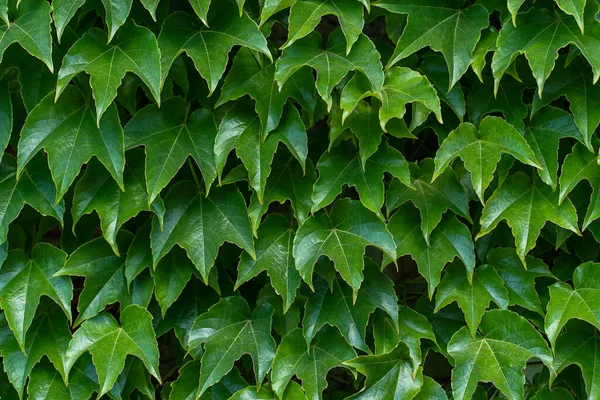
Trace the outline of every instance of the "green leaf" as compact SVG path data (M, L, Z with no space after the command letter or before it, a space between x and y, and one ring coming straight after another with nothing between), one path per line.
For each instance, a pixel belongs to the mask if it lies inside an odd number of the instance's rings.
M335 329L326 326L317 335L308 349L302 331L298 328L293 330L284 336L278 349L274 362L271 377L275 393L281 398L292 377L295 376L302 381L302 386L309 399L322 399L322 392L328 385L326 375L332 368L344 366L344 362L356 357L356 353L339 334Z
M246 300L240 297L226 297L209 309L209 311L197 318L189 333L188 348L193 349L204 343L204 353L201 361L200 382L197 396L201 396L207 389L216 383L231 370L235 362L244 354L248 354L252 357L256 383L260 385L271 366L275 355L275 343L270 333L274 308L268 304L264 304L255 309L251 314Z
M228 60L228 52L236 45L243 46L255 51L261 52L271 59L271 55L266 41L255 22L244 12L239 15L235 5L230 0L215 2L211 8L207 18L207 27L199 24L187 14L177 12L170 15L164 22L158 41L161 54L162 78L163 84L174 61L184 51L194 62L195 67L207 82L210 95L214 92L225 70Z
M504 23L498 37L497 48L492 61L492 67L496 89L501 78L519 54L525 54L537 83L538 87L538 95L542 95L545 82L554 68L555 61L558 56L558 50L572 43L578 48L591 65L594 73L594 83L598 80L600 73L600 56L598 56L600 48L600 27L595 18L599 5L595 2L588 1L585 24L586 34L581 33L575 18L554 14L547 10L534 8L527 12L519 14L516 18L515 25L508 20Z
M27 390L30 400L37 400L57 399L66 400L77 400L90 398L93 392L97 390L97 383L75 368L69 378L69 385L66 386L59 374L50 364L46 363L40 365L32 371Z
M200 109L188 115L188 106L181 97L173 97L164 102L159 108L154 104L148 106L137 112L125 127L125 147L129 149L143 145L146 153L146 185L149 193L148 202L153 202L164 188L173 178L190 155L201 170L207 193L216 176L216 171L213 148L217 130L213 115L208 110Z
M114 36L117 31L126 21L132 6L133 0L102 0L106 13L105 18L109 33L108 38L108 42L112 41Z
M429 244L424 240L420 227L421 222L414 210L407 207L402 207L389 219L388 228L393 236L397 246L398 256L409 255L416 261L419 273L427 280L429 298L432 298L433 294L441 279L441 273L446 264L458 257L466 266L466 276L471 282L475 263L474 246L469 229L464 225L453 215L448 215L444 217L437 228L429 238ZM388 262L393 260L385 260Z
M123 134L116 107L111 106L97 126L95 122L93 111L79 90L74 86L69 85L56 103L52 93L46 96L29 114L21 133L18 148L18 174L20 178L24 169L38 152L43 149L47 152L49 165L57 190L55 203L61 199L79 174L82 165L90 160L95 155L107 169L120 187L123 187L123 171L125 162L124 155Z
M179 376L177 380L173 382L172 389L169 400L188 400L195 399L198 388L200 371L200 360L195 361L190 361L183 366L179 371ZM220 382L209 388L200 398L200 400L228 400L232 395L246 386L247 384L241 376L235 367L231 372L223 377Z
M394 322L394 326L398 327L398 301L394 290L392 281L380 271L375 263L367 258L365 273L365 279L356 297L348 286L335 279L331 291L328 281L318 275L314 285L314 292L307 295L307 300L303 322L303 333L308 347L321 328L326 324L337 327L350 345L367 353L372 353L365 342L366 327L371 314L378 308L386 312Z
M482 120L478 128L469 123L464 123L449 134L440 147L436 155L435 161L436 165L432 180L436 179L458 156L462 159L465 167L471 174L471 181L476 192L483 205L485 202L484 195L485 191L491 182L498 163L501 158L502 154L509 154L524 164L538 168L542 168L536 160L533 152L524 138L514 127L501 118L488 116Z
M290 97L295 99L309 114L313 113L317 103L316 93L314 87L314 78L310 69L304 68L292 77L279 89L275 79L275 63L264 65L262 58L258 58L247 48L241 48L234 59L232 67L224 82L216 107L241 97L247 95L255 100L255 109L260 118L263 138L279 125L284 111L284 106Z
M293 255L293 242L295 235L295 230L286 218L279 214L269 214L258 230L258 240L256 244L256 257L255 261L248 253L243 253L238 264L238 274L235 286L237 288L263 271L268 273L274 290L282 297L284 304L284 312L286 312L292 304L296 296L296 292L301 282L300 276L296 270Z
M21 250L12 250L0 268L0 305L4 311L7 320L21 348L25 349L25 340L27 332L33 320L42 296L48 296L61 307L67 317L71 320L71 305L73 286L70 279L65 277L55 277L54 275L64 264L68 255L61 250L47 243L40 243L32 249L32 257L30 258Z
M13 156L5 155L0 166L0 243L6 242L10 223L19 216L25 204L29 204L43 215L54 217L63 225L64 201L60 201L55 204L56 191L45 160L42 156L34 157L17 182L17 161Z
M308 66L316 70L317 74L316 87L319 94L326 103L329 112L333 104L331 93L334 87L351 71L357 71L364 74L371 83L370 91L379 92L384 81L384 75L381 65L380 56L371 40L366 36L361 34L349 53L346 53L345 41L341 30L335 30L329 35L326 50L322 46L322 39L319 33L314 32L285 49L282 54L277 60L275 76L280 88L298 71L304 66Z
M363 5L354 0L299 0L294 3L290 10L288 40L282 47L283 50L288 47L298 40L308 35L314 31L324 15L334 15L338 20L347 42L346 49L346 54L350 53L354 43L358 40L359 36L362 32L364 24L363 15Z
M477 268L473 274L472 282L469 282L466 278L463 266L457 263L453 263L447 270L443 280L441 282L436 295L436 311L453 302L457 303L464 313L466 321L472 336L475 337L477 329L486 310L492 301L502 309L507 309L509 304L509 296L501 278L491 265L484 265Z
M1 162L5 150L9 143L11 136L13 125L13 110L7 78L0 80L0 162Z
M545 331L553 348L556 349L556 340L561 330L570 319L577 319L588 322L600 330L600 311L596 305L598 297L600 293L600 284L597 271L600 265L590 262L578 266L573 275L573 283L574 289L567 284L562 282L556 283L550 287L550 301L547 307L547 312L545 320Z
M84 71L90 75L90 84L95 101L96 119L98 124L106 111L117 95L117 91L126 72L131 72L138 76L147 86L155 99L160 105L160 54L155 37L147 28L141 27L130 21L121 27L116 35L113 44L108 44L107 34L99 29L89 29L69 50L65 56L57 78L56 100L75 76Z
M278 12L283 10L293 5L297 0L264 0L262 3L260 19L260 25L263 25L270 17Z
M284 143L293 155L297 157L300 163L304 165L308 151L307 144L306 130L297 110L291 105L287 108L286 117L278 127L264 141L258 117L249 106L248 101L240 100L225 116L220 125L215 140L214 148L217 171L220 181L229 153L234 149L248 171L251 186L256 191L259 202L262 202L267 179L271 171L271 164L279 143Z
M53 73L51 23L51 8L49 2L38 0L20 0L17 8L11 21L6 12L1 12L3 21L0 25L0 63L6 50L11 44L17 42L30 54L44 62L50 71Z
M79 357L89 351L95 366L100 384L99 398L112 388L125 365L126 355L132 355L140 359L152 375L160 381L160 376L158 372L158 348L152 324L152 315L143 308L135 305L131 305L124 309L120 317L121 325L109 314L103 313L83 323L75 333L66 353L65 369L69 372Z
M366 376L365 386L362 391L348 399L357 399L372 400L384 398L398 400L411 399L415 397L420 390L423 382L423 376L421 370L415 375L413 375L413 368L408 347L401 341L393 350L388 353L380 355L372 355L362 356L345 362L345 364L357 369L362 374Z
M190 182L183 181L173 186L165 199L166 212L164 218L164 229L160 226L158 218L154 218L152 227L151 238L154 266L177 244L184 249L206 282L217 255L219 247L226 241L234 244L247 251L254 259L255 253L251 230L244 199L237 189L230 186L213 190L207 198Z
M511 229L515 237L516 251L523 264L526 265L526 255L535 245L542 228L549 221L563 228L579 234L577 223L577 216L575 208L569 200L558 205L558 193L553 193L550 188L539 179L534 177L533 182L525 173L519 172L507 178L488 200L481 216L481 229L476 238L478 239L495 229L500 221L505 220Z
M541 260L527 255L526 260L526 269L513 248L497 248L487 252L487 262L494 267L496 271L501 277L508 292L509 300L509 305L517 305L539 313L540 315L544 315L541 302L535 287L536 278L545 277L554 278L553 274L549 271L548 266Z
M55 275L81 276L86 278L84 287L78 299L77 308L79 314L74 322L76 326L101 312L107 305L117 302L122 302L128 294L128 290L124 272L125 255L117 256L109 244L101 238L97 238L83 245L70 255L63 267ZM131 240L131 235L125 232L116 239L123 255Z
M454 399L459 400L471 398L479 382L492 382L508 399L515 400L524 398L523 387L525 383L525 377L522 371L529 359L537 357L548 367L552 369L552 354L545 341L540 334L527 320L510 311L502 310L491 310L485 314L479 328L480 333L474 339L465 326L453 336L448 346L448 351L455 361L456 366L452 374L452 384Z
M473 59L471 67L481 82L484 83L482 72L486 65L486 58L489 53L496 50L496 45L498 34L496 27L490 26L482 32L481 37L473 52Z
M317 165L319 176L313 188L311 211L314 213L332 203L341 192L344 185L354 186L358 192L362 204L383 219L383 215L380 211L384 202L384 185L382 180L387 172L401 181L404 185L411 186L409 166L401 153L386 143L382 144L377 152L362 164L360 153L353 149L351 145L345 143L335 147L322 155Z
M485 7L477 4L464 8L464 0L405 0L390 2L383 0L373 4L394 13L408 14L408 23L396 45L396 49L388 63L389 67L425 47L429 47L435 51L439 51L444 55L450 76L448 91L455 85L471 64L473 51L481 35L481 31L489 26L488 13Z
M434 163L432 159L426 159L417 164L411 164L412 175L416 177L412 183L416 190L409 187L397 180L393 180L386 194L386 207L388 215L391 215L392 211L406 202L410 201L419 209L421 217L421 229L425 240L429 245L431 234L442 218L443 214L450 210L470 221L467 195L464 188L459 182L453 170L449 168L439 175L435 181L431 182L434 170Z
M154 284L154 295L161 309L162 316L164 317L167 311L179 297L195 271L195 267L186 255L184 251L178 248L174 248L168 255L161 259L153 272Z
M363 256L368 245L379 248L392 259L396 259L395 243L385 224L358 202L348 199L340 199L332 207L330 213L319 213L312 216L298 229L294 242L294 258L296 262L296 268L304 280L313 288L312 277L315 264L320 256L324 255L331 259L344 280L352 287L355 301L363 278L364 261Z
M446 393L439 383L427 376L423 376L423 385L421 388L421 390L414 399L417 400L447 400L448 398Z

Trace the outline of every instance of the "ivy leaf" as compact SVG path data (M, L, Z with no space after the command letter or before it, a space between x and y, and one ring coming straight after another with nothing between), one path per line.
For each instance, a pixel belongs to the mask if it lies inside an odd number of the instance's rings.
M477 239L491 232L497 226L500 221L505 220L510 227L515 237L516 251L523 264L526 265L526 255L534 247L543 226L549 221L563 228L579 234L576 211L572 203L568 200L558 205L558 193L553 193L550 188L539 179L534 177L533 182L525 173L519 172L505 179L501 187L496 190L487 202L480 219L481 229L476 238Z
M366 36L361 34L349 53L346 53L345 41L340 29L333 31L328 38L326 50L322 48L322 38L318 32L314 32L285 49L277 61L275 76L280 88L298 71L304 66L308 66L316 70L317 74L316 87L319 94L326 103L329 112L333 105L331 94L334 87L351 71L358 71L366 76L371 84L371 91L379 92L384 81L384 75L381 65L380 56L371 40Z
M188 349L193 349L204 343L204 353L201 361L200 382L197 396L201 396L206 390L217 382L233 368L234 362L244 354L251 354L257 385L260 385L269 369L275 356L275 342L271 336L271 327L274 308L268 304L264 304L258 307L251 313L246 300L240 297L226 297L212 307L204 314L197 318L189 333Z
M228 53L234 46L239 45L255 51L261 52L271 58L271 54L267 46L266 40L255 23L245 12L239 13L232 1L218 1L213 4L208 14L206 26L201 26L192 17L187 14L177 12L170 15L164 22L158 41L161 54L162 78L163 84L175 59L184 52L193 60L196 68L208 84L209 94L213 93L225 70L228 60Z
M584 18L583 18L586 0L555 0L558 6L566 13L574 17L581 31L582 35L584 34ZM516 27L516 20L519 9L525 0L508 0L508 8L512 16L513 23Z
M545 320L545 331L553 348L556 349L556 340L561 330L569 320L574 318L588 322L600 330L600 314L598 309L595 305L600 291L600 285L597 272L600 265L590 262L578 266L573 275L573 281L574 289L562 282L556 283L550 287L550 301L547 307L547 312Z
M363 6L359 2L352 0L299 0L294 3L290 10L288 40L282 47L283 50L288 47L298 40L308 35L314 31L324 15L334 15L338 20L347 42L346 49L346 54L350 53L354 43L358 40L359 36L362 32L364 24L363 13Z
M0 168L0 243L6 242L10 222L18 217L25 204L29 204L43 215L54 217L63 225L64 201L55 202L56 190L47 166L46 162L42 156L34 157L22 174L19 180L17 180L17 161L12 155L4 155Z
M202 172L207 193L216 176L213 147L217 131L213 115L207 110L199 109L187 116L187 105L181 97L173 97L163 103L160 108L153 104L148 106L137 112L125 127L125 147L129 149L143 145L146 153L146 183L149 195L148 202L153 202L164 188L171 180L189 156L194 159Z
M173 382L169 400L186 400L195 399L198 388L200 369L200 360L193 360L185 364L179 371L179 376L177 380ZM244 388L247 384L241 376L235 367L231 372L223 377L221 381L207 390L204 395L200 397L200 400L224 400L229 399L235 393Z
M96 210L100 218L103 236L111 246L117 255L119 254L116 240L118 231L125 222L134 217L142 211L148 210L148 199L144 183L144 155L142 149L135 149L128 152L124 175L124 192L120 189L114 180L98 162L89 163L83 176L78 182L75 188L73 203L71 210L73 219L73 231L82 216ZM160 218L164 210L163 201L159 198L150 205Z
M408 23L396 45L396 49L388 63L389 67L425 47L429 47L435 51L442 52L446 61L450 77L448 92L455 85L471 64L473 51L481 35L481 31L489 26L487 9L481 5L477 4L464 8L464 1L442 0L404 0L393 2L382 1L373 4L393 13L408 14Z
M455 400L469 399L475 391L478 382L492 382L509 400L515 400L524 398L523 389L525 377L522 371L529 359L535 357L539 358L547 367L552 368L552 354L545 341L537 330L526 320L513 312L505 310L492 310L485 313L479 328L480 333L474 339L465 326L453 336L448 346L448 351L457 363L452 375L452 387Z
M503 154L509 154L523 163L537 168L541 168L527 142L519 132L502 118L488 116L482 120L478 128L469 123L464 123L449 134L440 147L435 158L435 170L431 181L439 177L442 172L458 157L462 159L466 168L471 174L471 179L476 192L483 205L485 191L491 182L498 163Z
M414 399L417 400L447 400L448 398L446 393L439 383L427 376L423 376L423 385L421 388L421 390Z
M400 342L393 350L388 353L381 355L370 355L358 357L352 360L346 361L345 364L357 369L360 373L366 376L365 387L362 391L353 396L348 399L358 399L371 400L383 398L398 400L414 398L420 390L423 382L423 376L420 370L414 377L412 363L410 357L410 352L408 348L404 343Z
M397 298L394 290L392 281L379 271L378 267L374 262L367 258L365 273L365 279L357 295L353 297L354 293L338 279L334 279L332 291L326 279L318 276L314 286L314 293L308 293L303 322L303 333L308 347L321 328L326 324L337 327L350 345L368 353L372 353L364 340L370 315L378 308L386 312L393 319L395 328L399 325Z
M353 112L361 99L370 96L376 97L383 104L379 110L379 118L381 127L385 132L387 123L393 118L403 119L406 109L406 105L410 103L420 104L435 114L438 121L442 123L440 101L434 88L426 77L408 68L394 67L385 72L385 80L380 92L369 92L369 82L364 75L355 74L344 87L340 101L344 120Z
M294 98L309 114L313 113L317 103L316 93L314 87L314 78L309 68L304 68L292 77L279 89L275 79L275 64L264 65L248 48L241 48L234 59L233 65L224 82L219 99L216 104L216 108L230 101L235 100L245 95L249 96L255 100L255 109L260 118L263 138L279 125L286 103L290 97Z
M27 389L29 399L34 400L59 399L64 400L70 400L89 399L93 392L97 390L97 383L84 374L80 370L75 369L69 378L69 385L66 386L59 374L50 364L41 364L32 371Z
M304 172L302 167L290 155L280 152L275 155L272 165L272 172L267 182L264 192L262 205L258 200L257 194L253 192L248 209L253 231L256 235L263 215L267 212L271 203L278 202L282 204L289 200L294 211L294 217L298 222L299 226L303 224L309 216L312 205L311 194L313 190L313 186L318 177L315 168L309 158Z
M153 220L151 238L154 266L177 244L185 250L206 283L220 247L226 241L234 244L247 251L254 259L255 253L251 230L244 199L236 188L227 187L214 189L207 198L190 182L184 181L178 183L171 188L165 200L166 213L164 219L164 228L159 225L158 217Z
M538 174L545 183L551 186L554 191L557 185L558 155L559 141L564 138L570 137L582 142L582 136L573 119L572 115L560 109L553 107L545 107L535 114L525 132L525 137L534 153L537 160L543 169L538 170Z
M489 53L496 50L496 45L498 34L496 27L490 26L482 32L481 37L473 52L473 60L471 66L474 72L482 83L484 82L482 72L485 67L487 62L486 58ZM494 11L487 10L491 12Z
M419 209L421 217L421 228L424 239L429 245L432 232L441 220L444 213L449 210L471 221L468 209L468 199L465 190L458 180L452 168L447 169L437 177L435 181L431 182L434 170L434 161L428 158L417 164L411 164L411 172L416 177L412 183L416 190L408 187L397 180L393 180L386 194L386 207L388 215L391 215L392 211L406 202L410 201Z
M308 349L301 330L297 328L286 334L283 338L274 361L271 377L273 388L278 397L281 398L292 377L297 376L302 382L302 386L309 399L322 399L322 393L328 384L326 376L331 369L344 366L344 362L357 356L355 352L346 342L336 330L326 326L318 334Z
M73 286L69 278L61 277L53 276L64 264L68 255L61 250L47 243L39 243L32 249L32 257L30 258L21 250L12 250L0 268L0 305L4 311L8 323L14 333L19 345L24 351L26 334L33 320L42 296L48 296L61 307L67 317L71 320L71 305Z
M141 27L130 21L121 27L115 36L114 44L108 44L108 39L106 33L99 29L89 29L69 50L64 58L58 77L55 99L57 100L73 78L81 72L86 71L90 76L90 84L95 101L96 117L97 125L117 95L117 91L126 72L131 72L135 74L146 84L155 100L160 104L160 54L155 37L147 28Z
M115 105L109 108L104 118L96 125L92 111L79 90L74 86L69 85L61 97L55 102L52 93L45 97L29 114L21 132L18 148L18 174L20 178L24 169L38 152L43 148L48 154L48 163L57 189L55 203L62 198L79 173L82 165L90 160L94 154L107 169L118 184L123 187L124 152L123 141L123 133Z
M363 168L360 153L356 154L351 145L343 144L337 146L325 153L321 157L317 165L319 172L319 177L314 186L312 197L312 212L314 213L332 203L341 192L344 185L353 186L357 189L362 204L383 219L381 211L384 201L384 185L382 180L386 171L390 173L408 187L412 187L410 176L409 166L404 157L399 151L385 143L380 146L378 151L366 161Z
M21 0L15 12L13 20L9 20L7 12L2 12L2 22L0 25L0 60L1 62L5 51L11 44L17 42L29 53L43 62L53 73L51 23L51 8L50 4L44 1L34 0Z
M527 255L526 262L527 268L524 267L515 250L511 248L495 248L487 253L487 262L494 267L496 271L501 277L508 292L509 300L509 305L517 305L539 313L540 315L544 315L541 302L535 288L535 282L537 278L542 277L554 278L554 275L549 271L548 266L541 260Z
M125 255L117 256L108 243L101 238L97 238L83 245L70 255L63 267L55 275L81 276L86 278L84 287L78 299L77 308L79 314L75 321L76 326L98 314L109 304L124 300L128 293L124 271ZM127 248L131 240L131 234L120 235L117 239L118 245L122 252Z
M367 210L360 202L347 199L339 199L332 207L329 213L319 213L312 216L298 229L294 242L294 258L296 262L296 268L304 280L313 288L312 279L314 267L320 256L324 255L331 259L343 278L353 288L353 298L355 302L363 277L364 260L363 256L368 245L379 248L392 259L396 260L396 250L393 238L382 221L378 219L376 215Z
M581 144L575 144L571 153L565 159L562 165L560 181L559 203L562 203L564 200L582 180L587 180L592 187L592 193L587 211L584 218L582 229L583 231L594 221L600 217L600 189L598 186L600 183L600 165L598 165L598 158L596 154L591 152Z
M484 265L479 267L474 271L472 282L469 282L466 278L463 267L457 263L453 263L447 270L443 280L441 282L436 295L436 312L440 309L453 302L457 303L464 313L466 321L472 336L475 337L477 329L486 310L492 301L498 305L501 309L507 309L509 304L509 296L501 278L491 265Z
M278 12L283 10L293 5L297 0L264 0L261 4L260 25L262 26L270 17Z
M236 289L242 284L248 281L263 271L267 271L274 289L282 298L284 303L284 312L286 312L292 304L296 296L296 292L301 282L300 276L296 270L293 255L293 241L296 233L286 218L279 214L269 214L258 230L258 240L256 244L256 257L255 261L248 253L243 253L238 264L238 275L235 285Z
M120 316L121 325L109 314L103 313L83 323L75 333L66 353L65 369L69 372L77 359L89 351L95 366L100 384L99 398L112 388L124 366L127 354L133 355L140 359L152 375L160 382L160 376L158 372L158 348L152 324L152 317L150 313L140 306L132 305L124 309Z
M594 83L600 75L600 58L598 54L600 47L600 27L597 23L595 16L598 11L598 3L589 0L586 7L587 11L584 23L586 30L585 37L580 31L575 19L554 14L547 10L534 8L525 13L520 13L516 18L516 26L509 21L504 23L498 37L497 48L493 56L492 67L496 89L500 80L509 67L519 54L525 54L537 83L538 87L538 95L542 95L545 82L554 68L555 61L558 56L558 50L572 43L578 48L591 65L594 72Z
M13 110L7 78L0 80L0 162L1 162L5 150L9 143L11 136L13 124Z
M186 255L184 251L178 248L173 248L168 255L161 259L153 272L154 284L154 295L160 307L163 318L166 312L179 297L192 276L195 269L193 264Z
M220 125L215 140L214 148L217 171L220 181L229 153L234 149L248 171L251 186L256 191L259 202L262 202L267 179L271 171L270 166L279 143L284 143L292 154L296 155L300 163L304 165L308 150L307 145L306 130L297 110L291 105L287 108L286 117L275 131L271 132L264 142L258 117L249 106L248 102L240 100L225 116Z

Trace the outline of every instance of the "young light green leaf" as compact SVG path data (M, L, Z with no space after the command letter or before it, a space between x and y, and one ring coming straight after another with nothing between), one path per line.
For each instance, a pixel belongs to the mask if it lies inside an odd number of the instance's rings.
M388 63L389 67L427 46L436 51L442 52L446 61L450 77L448 92L467 70L472 60L472 54L481 35L481 31L489 26L487 9L481 5L477 4L464 8L464 1L442 0L412 0L390 1L383 0L373 4L394 13L408 14L408 23L396 45L396 49Z
M96 28L90 29L71 47L65 56L59 72L55 99L58 100L64 90L75 76L84 71L90 75L90 84L95 101L96 120L99 125L101 118L117 95L117 91L126 72L131 72L135 74L146 84L155 100L160 104L160 78L161 74L160 53L154 34L146 28L137 25L130 21L121 27L115 37L113 44L108 44L108 39L105 32Z
M7 258L0 268L0 305L4 312L9 325L13 331L20 346L24 349L26 335L35 315L42 296L48 296L61 307L67 317L71 320L71 305L73 286L69 278L54 275L64 264L68 254L47 243L39 243L32 249L32 257L30 258L21 250L10 251Z
M307 293L307 300L303 322L303 334L308 347L319 330L326 324L337 327L350 345L367 353L372 353L365 342L366 328L371 314L378 308L384 311L392 318L395 327L399 325L398 314L398 300L391 280L384 274L380 272L377 265L367 257L365 272L365 279L359 291L357 296L353 297L354 294L350 288L338 279L334 279L332 291L326 279L318 275L314 285L314 293Z
M386 172L399 179L404 185L411 186L409 166L401 153L386 143L382 144L377 152L366 161L363 168L360 156L353 147L347 143L342 143L322 155L317 165L319 177L314 186L312 196L312 209L313 213L331 204L342 191L343 185L354 186L358 193L362 204L383 219L381 211L384 201L384 187L383 180Z
M441 282L436 295L436 312L440 309L453 302L457 302L465 315L466 321L472 336L475 337L477 329L486 310L492 301L502 309L507 309L509 304L508 292L504 286L501 278L491 265L484 265L477 268L474 272L472 282L470 282L466 279L464 267L458 263L453 263L446 271L444 278Z
M522 372L528 360L535 357L539 358L548 368L552 369L552 353L541 335L528 321L517 314L506 310L491 310L485 314L479 328L480 333L474 339L465 326L453 336L448 346L448 351L457 364L452 373L452 384L454 399L458 400L469 399L475 391L478 382L492 382L509 400L518 400L524 397L523 388L525 381L525 376Z
M226 297L212 307L204 314L198 317L189 332L188 348L193 349L204 343L204 352L202 356L199 389L196 396L200 396L210 387L216 383L233 368L235 362L244 354L251 354L257 385L261 384L272 363L275 356L275 342L271 336L271 326L274 309L270 304L264 304L258 307L251 313L248 305L245 299L241 297Z
M228 60L228 52L236 45L242 46L255 51L261 52L271 59L271 54L267 46L266 40L256 24L245 12L239 14L234 3L228 0L224 0L213 3L207 18L207 27L199 24L187 14L177 12L170 15L164 22L158 41L161 54L162 80L163 85L175 59L184 52L193 60L196 68L207 83L211 95L214 91L225 70Z
M381 65L380 56L371 40L366 35L360 35L350 52L346 54L344 42L346 42L340 29L334 31L329 35L326 50L322 46L322 39L319 33L314 32L285 49L276 63L275 77L278 82L280 88L298 71L304 66L308 66L316 70L317 74L316 87L319 94L326 103L330 112L333 104L331 93L334 87L351 71L357 71L364 74L371 83L370 91L379 92L384 81L384 75Z
M104 117L96 124L92 109L81 93L75 86L69 85L56 103L52 93L46 96L29 114L21 132L18 148L18 175L21 176L25 168L31 160L42 148L48 153L48 162L57 190L55 202L59 201L67 191L79 173L82 165L90 160L94 154L107 169L118 184L123 187L124 152L123 133L115 105L109 108Z
M525 173L519 172L505 179L502 185L495 191L486 204L480 220L481 229L476 238L477 239L491 232L497 226L500 221L505 220L511 229L515 237L516 251L523 264L526 265L526 255L535 245L542 228L549 221L563 228L579 234L576 211L569 199L558 205L558 193L553 193L551 189L538 178L534 177L533 182Z
M273 388L278 397L282 398L284 392L289 385L291 378L295 376L302 381L302 386L309 399L322 399L322 392L328 385L326 378L327 372L336 367L344 367L344 362L356 357L356 353L339 334L336 330L330 327L324 327L317 335L308 349L302 331L298 328L293 330L284 336L278 349L274 362L271 377Z
M153 202L164 188L171 180L190 155L200 168L207 194L216 176L213 147L217 132L217 128L212 113L204 109L199 109L187 116L188 106L181 97L172 97L163 103L159 109L154 103L137 112L125 127L125 147L129 149L143 145L146 153L146 183L149 195L148 202Z
M120 316L121 325L109 314L103 313L83 323L80 329L76 331L66 353L66 359L65 368L67 372L71 370L75 362L86 352L90 351L97 373L100 384L99 397L108 392L114 385L125 364L126 355L133 355L140 359L151 374L160 382L160 376L158 372L158 348L152 324L152 315L141 306L131 305L124 309Z
M431 181L435 181L458 156L462 159L465 167L471 174L471 179L474 188L481 202L485 203L484 195L485 191L491 182L498 163L503 154L509 154L521 162L537 168L541 168L527 142L519 132L502 118L488 116L482 120L478 129L470 123L464 123L450 133L439 148L435 158L435 170Z
M152 252L155 265L177 244L185 250L206 283L220 247L225 241L233 243L245 250L254 258L255 253L251 230L244 198L238 190L230 186L213 190L207 198L191 183L183 180L172 187L165 200L166 213L164 219L164 228L160 226L158 218L154 218L151 235Z
M449 168L439 175L435 181L431 182L434 170L434 161L428 158L423 160L418 164L411 164L411 172L415 178L412 183L416 190L409 187L397 180L393 180L386 194L386 208L389 217L393 210L410 200L419 210L421 217L421 229L424 239L429 245L432 232L441 220L444 213L450 210L470 221L467 195L464 188L459 182L453 170Z
M319 213L312 216L298 229L294 242L294 258L296 262L296 268L304 280L312 287L312 278L314 267L320 256L324 255L331 259L343 278L353 288L353 299L356 299L363 277L364 262L363 256L368 245L379 248L392 259L396 261L396 248L393 238L382 221L374 214L366 209L360 202L344 198L337 201L332 207L329 213Z
M349 54L354 44L362 32L364 24L362 4L354 0L299 0L294 3L290 9L288 38L286 43L282 46L282 50L288 47L298 40L308 35L313 32L323 16L328 15L333 15L337 17L342 31L346 39L346 54Z

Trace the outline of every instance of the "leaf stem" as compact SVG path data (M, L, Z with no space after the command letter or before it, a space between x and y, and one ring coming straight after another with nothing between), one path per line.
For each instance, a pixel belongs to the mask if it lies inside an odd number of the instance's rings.
M201 186L199 178L197 174L194 166L190 158L188 156L187 162L195 182L198 188L201 189Z

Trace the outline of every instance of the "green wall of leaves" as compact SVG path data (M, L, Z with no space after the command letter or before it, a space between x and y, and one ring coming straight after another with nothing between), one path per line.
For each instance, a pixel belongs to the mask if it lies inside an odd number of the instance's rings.
M600 3L591 0L0 0L0 398L9 399L85 400L90 399L310 399L420 400L457 399L600 399L600 223L600 142L595 133L600 123Z

